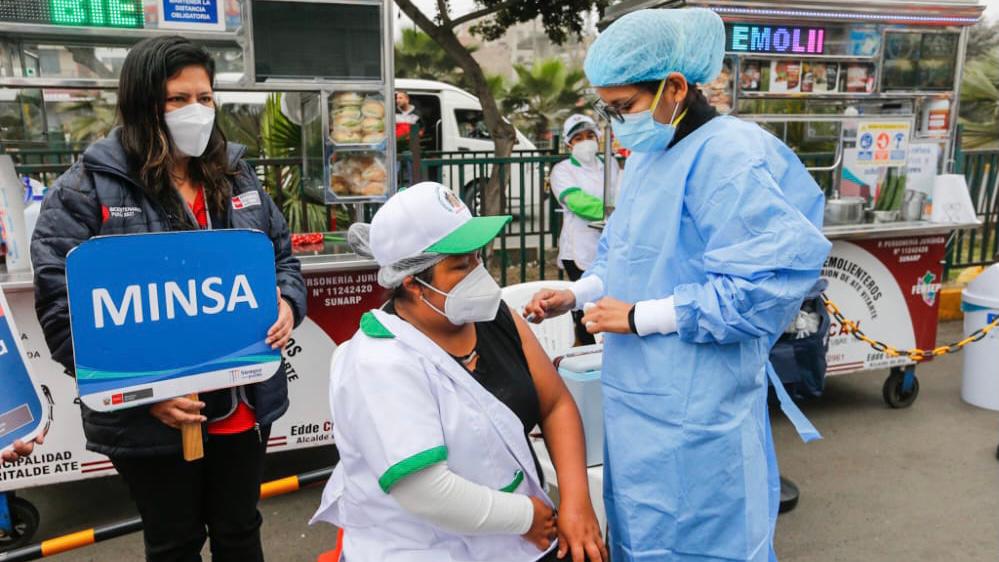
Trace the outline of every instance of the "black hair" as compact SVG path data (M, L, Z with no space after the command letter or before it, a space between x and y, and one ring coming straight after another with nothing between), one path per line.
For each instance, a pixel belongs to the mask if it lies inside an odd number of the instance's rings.
M697 85L688 82L688 90L684 101L687 107L695 105L701 106L710 104ZM662 80L648 81L638 82L634 84L640 89L655 95L659 90Z
M164 116L166 104L166 82L189 66L199 66L205 69L212 84L215 76L215 63L206 49L181 36L174 35L146 39L136 44L129 52L123 64L119 81L117 109L120 126L120 141L128 159L130 170L149 198L158 203L178 220L173 222L194 228L183 209L182 202L176 193L170 175L175 163L175 149L167 128ZM190 158L188 170L191 180L204 186L208 210L222 214L232 190L228 179L237 173L229 163L226 139L216 118L207 148L201 156Z
M434 269L435 265L428 268L413 275L415 277L428 284L432 285L434 276ZM389 300L404 299L408 299L408 294L404 286L401 284L393 290Z

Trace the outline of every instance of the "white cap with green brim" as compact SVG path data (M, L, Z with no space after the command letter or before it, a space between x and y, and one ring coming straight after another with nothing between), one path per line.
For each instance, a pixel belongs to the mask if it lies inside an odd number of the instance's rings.
M371 253L379 265L383 267L395 264L401 260L426 254L457 255L471 253L484 247L497 237L512 219L510 215L500 216L473 217L465 204L448 188L436 182L422 182L399 192L388 200L374 216L371 224L369 241Z

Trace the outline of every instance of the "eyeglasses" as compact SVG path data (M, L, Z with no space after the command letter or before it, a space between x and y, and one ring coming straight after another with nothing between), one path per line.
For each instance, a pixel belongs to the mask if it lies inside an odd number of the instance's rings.
M624 113L632 105L635 100L642 92L636 92L633 96L622 102L611 104L606 103L602 99L598 98L591 101L591 105L597 114L604 119L608 121L615 120L622 124L625 120Z

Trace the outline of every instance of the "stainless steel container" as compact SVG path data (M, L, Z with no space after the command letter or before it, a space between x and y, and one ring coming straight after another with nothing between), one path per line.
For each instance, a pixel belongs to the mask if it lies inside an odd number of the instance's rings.
M824 215L824 223L829 226L861 224L864 219L864 209L866 202L865 198L857 197L848 197L844 198L827 200Z
M906 190L904 194L903 204L901 210L901 217L903 221L917 221L921 220L924 212L925 204L927 197L925 193L918 191L910 190Z
M874 211L874 221L876 224L891 223L898 222L900 214L899 211Z

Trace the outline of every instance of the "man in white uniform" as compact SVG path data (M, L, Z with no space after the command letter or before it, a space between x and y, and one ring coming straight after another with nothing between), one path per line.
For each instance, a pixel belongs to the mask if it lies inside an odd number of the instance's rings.
M586 115L574 114L565 121L563 128L563 137L571 152L570 158L554 165L550 177L551 190L562 207L563 220L559 243L559 267L565 270L570 280L577 281L590 266L596 255L600 231L589 226L592 222L604 219L604 191L605 163L599 158L598 129L596 123ZM579 320L581 313L573 314L576 325L576 336L579 344L593 344L595 339L582 326ZM619 185L620 169L616 162L611 162L611 180L615 186Z

